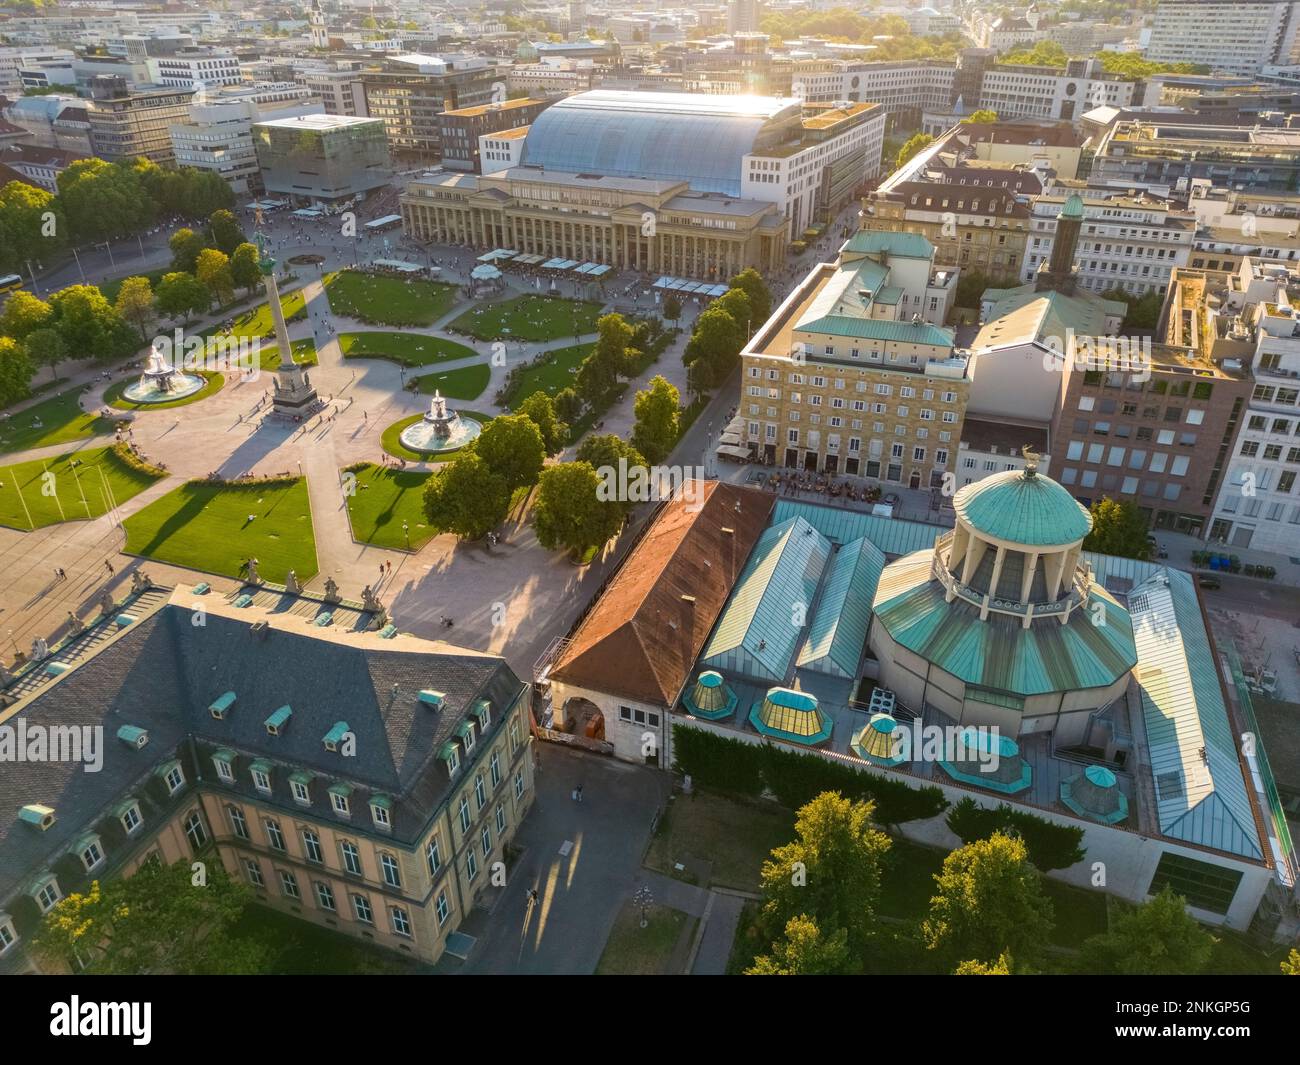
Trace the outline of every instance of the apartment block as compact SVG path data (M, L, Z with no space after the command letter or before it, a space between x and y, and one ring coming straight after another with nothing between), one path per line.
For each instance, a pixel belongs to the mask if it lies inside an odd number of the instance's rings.
M90 143L94 154L111 162L131 161L141 156L161 165L174 163L174 151L170 135L170 127L186 120L194 89L154 86L131 88L122 76L95 77L91 84L91 97L87 106Z
M1189 62L1208 65L1214 70L1254 75L1265 65L1294 63L1297 59L1297 32L1300 27L1300 4L1292 0L1161 0L1154 14L1144 56L1150 60L1163 63Z

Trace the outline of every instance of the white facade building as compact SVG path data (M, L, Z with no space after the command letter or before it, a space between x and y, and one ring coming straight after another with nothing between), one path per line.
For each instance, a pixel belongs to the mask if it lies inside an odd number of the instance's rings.
M1297 31L1300 27L1300 3L1295 0L1162 0L1155 12L1144 57L1162 63L1187 62L1209 65L1213 70L1253 75L1266 65L1296 63Z

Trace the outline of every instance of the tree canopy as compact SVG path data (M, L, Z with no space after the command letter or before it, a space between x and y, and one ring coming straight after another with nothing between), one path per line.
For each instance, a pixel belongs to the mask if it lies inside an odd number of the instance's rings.
M1084 550L1146 561L1150 553L1147 519L1134 502L1103 497L1092 504L1090 511L1093 523L1092 530L1083 542Z
M491 469L473 449L462 453L431 476L425 488L424 508L431 527L441 532L453 533L464 539L477 540L484 536L503 520L508 510L511 492L503 477Z

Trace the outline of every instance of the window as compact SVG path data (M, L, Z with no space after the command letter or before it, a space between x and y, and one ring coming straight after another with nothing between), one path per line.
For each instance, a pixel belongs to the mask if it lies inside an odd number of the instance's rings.
M440 891L435 902L435 908L440 928L444 925L449 915L449 908L445 891Z
M482 775L478 774L475 780L474 791L476 803L476 809L480 810L484 807L486 800L486 795L484 781Z
M1184 897L1188 905L1219 914L1227 914L1242 877L1242 872L1166 851L1161 858L1148 890L1148 895L1156 895L1166 886L1172 887L1174 891Z
M183 772L179 764L172 766L165 775L165 783L167 787L169 795L175 795L178 790L183 786L185 779Z
M133 804L122 813L119 819L123 829L128 835L132 834L142 825L142 820L139 808L137 804Z
M269 773L264 769L255 765L251 771L254 784L257 790L270 795L272 788Z
M81 851L80 856L81 860L87 871L93 870L96 867L104 860L104 855L97 839L88 842L87 846Z
M510 750L513 755L518 745L518 724L517 720L512 720L509 729L509 736Z
M473 722L465 722L463 740L464 749L467 753L475 746L475 734Z
M350 804L348 795L340 792L330 791L331 805L335 813L345 816L350 816Z
M264 825L268 840L270 846L274 849L282 852L286 851L285 840L279 825L275 820L269 819L265 819Z
M459 805L459 819L462 832L466 832L469 830L471 818L468 797L462 794Z
M0 918L0 957L15 943L17 938L15 929L11 921L7 916Z
M246 876L250 883L256 887L261 888L265 886L263 876L258 862L253 859L245 858L244 863Z
M376 827L386 830L391 830L391 818L386 804L376 801L372 801L370 808L372 815L372 820Z
M42 913L48 913L62 896L56 879L52 877L39 888L34 897Z
M502 834L505 830L506 824L506 815L504 805L500 805L497 809L495 817L498 835Z
M310 805L311 801L310 794L306 783L301 780L291 780L291 790L295 801L303 805Z
M337 912L335 897L332 889L329 884L322 882L317 882L315 886L318 903L322 909L332 912Z
M354 912L357 920L364 923L373 924L373 911L369 901L365 896L353 894L352 899Z
M282 893L287 897L296 900L300 898L300 892L295 875L289 871L281 870L279 872L282 888Z
M240 808L232 805L227 805L227 814L233 830L237 837L244 840L249 840L250 837L245 816Z
M396 934L409 938L413 935L410 921L408 915L405 910L399 907L390 907L391 919L393 930Z
M397 888L402 887L399 863L393 855L385 853L380 855L380 863L384 881L387 885Z
M525 789L524 776L521 769L516 773L514 790L516 799L521 798Z
M304 829L302 833L305 855L308 861L323 865L324 859L319 837L312 829Z
M426 858L430 876L435 875L439 872L442 863L438 838L434 838L429 843L426 850Z
M339 845L343 857L345 871L351 875L362 876L363 870L359 850L351 841L344 841Z
M477 863L473 850L471 850L467 852L466 861L466 867L467 879L472 882L475 878L478 870Z
M200 851L206 844L208 840L206 828L199 813L195 811L189 814L184 825L184 830L192 849L196 852Z
M232 784L235 780L234 772L230 762L224 759L214 759L214 763L219 779L223 782Z
M459 754L457 749L453 746L449 752L447 760L449 776L454 776L458 769L460 764Z
M501 780L499 752L494 752L490 761L490 778L494 789L499 785Z
M484 826L480 836L480 843L484 859L491 853L492 847L492 838L490 826Z

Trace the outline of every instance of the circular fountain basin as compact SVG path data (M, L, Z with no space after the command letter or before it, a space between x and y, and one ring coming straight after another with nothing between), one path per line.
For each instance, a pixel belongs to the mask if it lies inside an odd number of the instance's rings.
M169 402L188 397L201 390L208 382L200 375L177 371L165 376L145 375L139 380L125 387L122 394L123 398L131 402L144 404Z
M436 423L426 417L410 425L399 434L401 444L412 451L433 454L455 450L464 446L478 437L481 431L481 424L473 418L457 417L446 427L449 431L448 435L440 435Z

